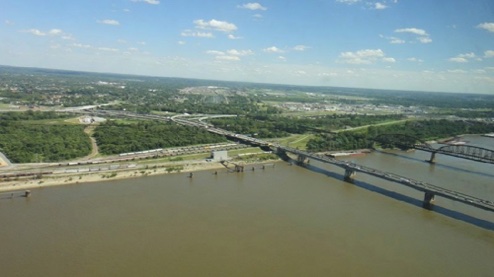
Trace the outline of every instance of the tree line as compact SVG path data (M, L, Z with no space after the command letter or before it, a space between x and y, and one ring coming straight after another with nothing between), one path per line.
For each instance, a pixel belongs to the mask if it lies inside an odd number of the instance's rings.
M98 144L99 150L102 154L115 154L148 150L161 148L224 142L227 140L224 137L210 133L205 130L194 127L184 126L178 125L174 123L167 123L152 121L119 122L111 120L100 125L95 129L94 136Z
M372 147L374 143L374 138L381 134L405 134L419 139L424 141L433 140L465 134L480 134L494 132L494 124L490 123L475 121L453 121L444 119L441 120L408 121L404 123L382 126L372 126L367 128L363 131L354 131L342 132L335 134L319 134L307 142L307 149L310 151L322 151L349 150ZM400 146L396 145L388 144L387 147Z

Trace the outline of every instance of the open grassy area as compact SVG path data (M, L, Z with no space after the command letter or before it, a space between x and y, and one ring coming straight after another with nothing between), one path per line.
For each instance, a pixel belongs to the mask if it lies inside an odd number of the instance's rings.
M315 136L312 134L297 134L295 135L291 135L291 136L275 140L278 142L278 143L284 145L302 150L306 150L306 145L309 140Z
M381 126L399 124L407 122L405 121L410 121L414 119L403 119L401 120L395 120L389 121L373 124L366 125L357 127L344 129L337 130L333 131L337 133L339 132L352 131L356 131L363 130L371 126Z

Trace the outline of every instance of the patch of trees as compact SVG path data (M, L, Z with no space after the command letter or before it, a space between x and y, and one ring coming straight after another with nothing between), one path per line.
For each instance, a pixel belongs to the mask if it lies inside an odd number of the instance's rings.
M223 142L227 140L224 137L210 133L205 130L194 127L183 126L172 123L167 123L151 121L138 121L134 123L121 123L114 121L108 121L96 127L94 136L97 141L100 152L104 154L115 154L148 150L162 148L183 146Z
M259 114L257 115L249 115L232 118L221 118L213 119L209 121L217 127L237 133L257 136L261 138L271 138L288 136L290 134L301 134L309 132L328 132L332 130L341 129L347 127L355 127L383 122L403 119L403 115L378 115L374 116L356 115L331 115L312 117L302 117L298 118L292 117L286 117L269 114Z
M0 113L0 122L10 121L25 120L33 120L54 119L67 118L71 117L67 114L64 114L58 113L51 111L43 112L39 111L35 111L29 110L30 111L22 112L10 112Z
M11 120L2 120L0 126L0 149L13 163L44 162L54 162L73 159L87 155L91 152L91 143L88 135L84 133L84 126L76 125L58 125L54 124L46 125L38 125L31 122L26 122Z
M374 142L374 138L381 134L403 134L415 137L422 141L431 140L465 134L478 134L494 132L494 124L490 123L473 121L428 120L423 121L410 121L405 123L382 126L374 126L368 127L365 131L353 132L342 132L335 134L320 134L307 142L307 149L310 151L324 151L347 150L372 147ZM395 144L389 141L385 147L401 147L404 142L398 142Z

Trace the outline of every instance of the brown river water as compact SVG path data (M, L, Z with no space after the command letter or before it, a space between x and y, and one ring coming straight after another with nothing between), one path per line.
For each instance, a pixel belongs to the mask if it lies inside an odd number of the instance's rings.
M421 208L422 193L403 186L360 174L353 183L342 182L343 169L313 162L306 168L281 162L262 170L259 165L242 173L228 173L223 169L215 176L212 171L195 172L192 178L183 173L123 180L35 189L30 198L0 199L0 276L494 276L494 213L471 207L438 197L432 211ZM431 154L417 151L409 153L399 152L375 152L367 156L347 158L354 162L427 182L489 200L494 201L494 165L479 163L438 155L436 166L425 163ZM494 138L468 137L473 144L494 149Z

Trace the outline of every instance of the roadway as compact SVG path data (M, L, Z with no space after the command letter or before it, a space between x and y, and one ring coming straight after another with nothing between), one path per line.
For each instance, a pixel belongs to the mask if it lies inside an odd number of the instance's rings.
M343 168L346 172L353 173L359 172L406 186L424 193L442 197L482 209L494 212L494 202L472 196L424 182L407 177L352 163L317 154L311 153L288 147L240 134L236 134L232 132L218 128L204 122L205 116L201 116L201 120L197 121L193 121L186 119L182 116L166 117L154 115L140 115L127 112L111 111L90 111L89 113L101 115L106 115L144 119L172 121L178 124L206 129L207 131L249 144L262 147L270 147L275 153L285 152L297 155L303 159L306 158L334 165Z
M310 159L334 165L351 172L359 172L409 187L427 194L431 194L479 208L494 212L494 202L479 198L424 182L407 177L357 164L339 160L329 157L304 151L273 143L247 136L230 132L219 128L216 128L202 122L195 122L180 118L174 121L180 124L191 126L206 128L210 132L232 138L239 141L253 145L264 147L268 146L275 152L286 152Z

